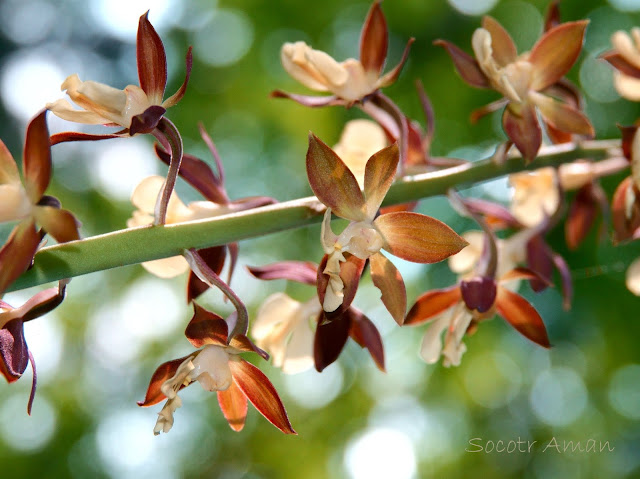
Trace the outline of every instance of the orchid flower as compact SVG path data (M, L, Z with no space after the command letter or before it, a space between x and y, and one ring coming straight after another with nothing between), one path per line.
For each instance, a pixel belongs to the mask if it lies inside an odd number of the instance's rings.
M361 101L379 89L391 85L398 77L407 58L412 39L408 43L399 64L383 76L382 71L387 56L388 40L388 32L385 18L380 5L380 0L376 0L372 5L365 20L360 37L360 56L358 60L351 58L339 63L326 53L312 48L303 42L285 43L281 50L281 61L284 68L290 76L312 90L323 92L332 92L331 96L320 97L292 95L277 91L273 95L288 97L308 106L321 106L333 104L351 104Z
M123 90L92 81L81 81L77 74L70 75L63 83L61 88L80 109L75 109L66 99L61 99L47 105L48 109L57 116L69 121L85 124L103 124L109 126L118 126L123 129L115 135L145 133L149 133L156 127L168 108L178 103L185 94L190 74L192 62L191 48L187 51L185 80L177 92L163 101L167 80L166 55L162 41L149 21L148 12L140 17L137 35L137 61L139 81L140 85L129 85ZM82 138L70 133L60 135L59 141ZM91 135L85 139L101 139L100 136ZM102 135L104 139L114 135Z
M502 118L503 127L507 135L515 144L527 161L531 161L536 155L543 139L536 112L540 113L545 123L558 130L588 136L594 136L594 129L585 115L572 105L556 99L559 82L576 61L580 53L587 21L567 22L548 29L531 50L518 56L514 42L506 30L494 19L488 16L483 18L482 26L473 33L472 43L475 59L447 41L439 40L434 44L443 46L451 57L458 72L467 83L476 88L491 88L502 94L503 98L483 108L472 115L473 120L507 105Z
M0 297L7 287L30 266L42 238L42 233L37 230L38 225L60 243L79 239L78 225L74 217L69 211L60 209L60 202L56 198L43 195L50 183L52 169L49 136L46 121L46 109L31 120L27 128L23 155L23 181L22 181L15 161L4 143L0 139L0 222L18 221L5 244L0 250Z
M36 368L34 358L27 345L24 334L24 322L38 318L56 308L64 300L66 281L60 281L58 288L52 288L39 292L17 309L0 300L0 372L10 384L20 378L26 369L28 363L31 363L33 374L32 386L27 408L28 415L30 414L36 390L37 382Z
M194 303L194 314L185 331L186 337L193 346L201 349L184 357L164 363L157 368L152 377L144 399L137 404L146 408L167 399L159 415L153 434L168 432L172 427L174 422L173 413L183 404L177 393L183 388L197 381L206 390L211 392L216 391L219 404L225 418L233 430L238 431L243 429L247 413L247 401L251 402L266 419L286 434L296 434L291 425L284 407L274 387L268 379L259 369L239 356L244 352L254 352L266 359L268 355L249 340L245 335L236 334L228 344L228 324L224 319Z
M394 255L409 261L421 263L431 263L440 261L460 251L467 243L445 224L431 217L411 212L390 212L375 217L394 179L398 163L398 146L394 144L372 155L366 164L363 191L350 170L335 152L311 133L307 155L307 172L312 191L327 208L322 226L321 240L326 254L321 263L318 285L324 311L330 313L348 308L351 301L345 301L345 287L343 265L350 264L347 260L346 253L361 261L361 266L354 266L361 274L365 260L369 259L373 282L382 291L382 301L398 324L402 324L406 306L406 294L403 280L398 270L379 250L384 249ZM334 234L330 225L332 212L350 222L340 235ZM359 276L349 279L357 283ZM319 281L323 276L327 281Z
M281 293L276 293L265 300L252 327L252 333L258 345L272 354L274 366L282 366L283 372L291 374L302 371L313 365L320 372L337 360L349 337L369 352L376 365L381 371L385 371L383 346L381 336L374 324L360 311L352 306L343 309L340 314L334 314L329 318L322 308L317 296L304 303L300 303ZM317 277L318 265L309 262L286 261L260 267L248 267L249 272L261 280L286 279L313 286L319 281L326 287L326 281ZM357 280L347 282L352 289L345 294L348 296L355 295ZM314 333L311 327L312 322L317 325ZM362 273L355 268L351 272L357 272L358 277ZM347 254L351 258L361 261Z

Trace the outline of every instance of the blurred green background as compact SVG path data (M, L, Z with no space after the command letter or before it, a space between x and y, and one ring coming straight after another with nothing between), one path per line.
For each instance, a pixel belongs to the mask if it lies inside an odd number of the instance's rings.
M619 478L640 476L640 364L638 302L624 287L624 269L640 252L637 243L614 248L594 232L577 252L567 252L561 227L551 233L550 242L570 263L576 292L572 310L564 313L557 288L534 296L526 285L521 291L543 315L554 347L549 352L531 344L500 320L483 323L477 334L465 341L468 349L459 368L424 365L417 352L425 327L399 329L380 304L377 290L365 278L355 302L379 327L385 339L387 374L380 373L364 351L350 343L338 362L321 374L309 372L287 377L267 364L260 364L280 392L299 437L284 436L251 408L245 430L236 435L224 422L215 397L196 386L185 390L172 432L154 438L152 431L160 405L146 410L136 407L157 364L192 351L182 332L192 313L184 300L186 277L160 281L136 265L74 279L68 289L68 299L53 314L25 325L27 340L38 364L39 386L31 418L25 412L31 380L30 373L13 385L0 384L0 478L66 477L159 478L393 478L468 477L517 478ZM218 146L225 165L230 198L268 194L282 201L310 194L303 165L308 130L334 145L346 120L363 116L357 109L306 109L290 101L269 99L271 89L309 93L285 74L278 59L284 41L303 40L340 60L357 55L359 31L369 6L367 2L234 1L122 0L2 0L0 8L0 136L19 159L25 124L47 102L62 97L58 86L71 73L120 88L136 82L135 35L138 19L147 9L167 48L171 93L182 83L186 46L194 45L194 66L187 96L167 113L183 134L187 151L209 160L196 127L201 120ZM470 126L468 112L497 98L496 93L471 89L457 76L445 52L431 44L437 38L448 39L470 52L470 37L487 10L507 27L522 52L531 47L541 31L546 1L497 0L387 0L383 5L390 31L389 65L396 63L409 36L417 38L400 81L385 91L410 116L423 121L413 82L421 78L434 104L437 128L432 153L474 159L486 156L502 138L499 113ZM50 191L82 221L85 237L122 228L133 209L127 197L144 176L165 171L152 154L151 138L136 138L54 146L55 177ZM587 110L601 139L618 137L616 123L629 124L638 117L638 105L620 100L612 86L610 68L596 57L608 47L611 33L640 24L639 0L564 0L561 5L563 20L590 18L584 52L568 76L584 90ZM260 265L283 259L320 261L319 226L274 235L241 243L241 265ZM231 283L253 312L270 293L283 290L302 302L313 295L312 288L252 280L241 266ZM423 266L395 261L407 282L410 303L425 290L455 281L445 264ZM472 226L456 217L442 198L424 201L419 210L447 221L459 233ZM530 452L465 452L491 441L537 441ZM475 187L472 194L506 202L510 193L505 180ZM218 292L207 292L201 303L223 314L231 311ZM564 451L564 441L596 441L597 452ZM19 306L33 291L7 294L7 302ZM77 128L49 115L52 132ZM177 189L184 201L200 199L181 183ZM603 181L609 195L624 174ZM546 447L555 437L560 449Z

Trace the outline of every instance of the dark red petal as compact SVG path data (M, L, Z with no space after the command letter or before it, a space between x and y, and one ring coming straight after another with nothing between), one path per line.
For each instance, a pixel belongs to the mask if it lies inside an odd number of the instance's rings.
M335 361L339 356L347 341L350 329L350 314L345 312L340 318L327 322L322 312L316 331L314 341L314 358L316 370L320 372Z
M166 362L160 365L153 374L144 399L141 401L137 401L137 404L142 407L148 407L158 403L165 399L167 397L161 392L161 387L164 382L174 376L179 366L188 358L193 354ZM179 388L182 389L184 385Z
M633 237L635 232L640 228L640 203L637 192L633 184L632 178L629 176L622 181L615 190L612 200L611 205L612 222L614 230L614 238L615 242L625 241ZM631 207L630 215L627 217L627 195L634 195L635 199Z
M380 1L374 2L369 11L361 32L360 45L360 61L366 72L372 72L379 76L384 65L387 54L388 36L386 21L380 5Z
M608 62L615 68L623 74L629 76L633 78L640 79L640 69L636 66L628 62L621 54L616 51L610 51L602 54L600 58Z
M458 284L445 289L432 290L422 294L411 308L404 321L404 325L420 325L432 319L439 314L445 311L461 300L461 293Z
M561 279L563 299L563 307L566 311L570 309L573 295L573 285L570 270L568 265L562 256L554 252L553 257L553 262L560 275Z
M579 189L570 208L565 225L565 237L569 249L575 250L582 242L588 233L594 223L598 208L598 206L592 194L592 184L588 184Z
M560 24L561 20L559 6L560 0L553 0L548 6L545 14L544 31L546 32Z
M165 50L162 41L154 28L148 20L148 11L140 17L137 35L137 64L139 80L141 88L151 98L161 101L164 95L167 79L167 66Z
M352 307L345 313L351 315L349 336L362 347L368 350L377 367L382 371L385 372L384 355L384 350L382 340L379 332L373 323L363 314Z
M185 331L185 335L189 341L196 349L208 344L227 346L228 327L227 322L221 317L214 313L207 310L193 302L194 308L194 315L190 321Z
M185 60L186 70L185 77L182 84L178 90L173 95L163 102L163 106L166 108L173 106L179 102L183 97L186 92L193 64L192 47L189 47L186 56Z
M25 185L27 193L33 204L37 203L49 184L51 175L51 157L49 133L46 121L46 114L47 110L43 110L31 120L27 128L23 157L23 173L25 180Z
M486 277L477 277L467 280L463 280L460 284L460 289L463 300L468 309L472 311L477 311L480 313L484 313L490 310L493 306L495 302L497 291L497 286L494 279Z
M546 348L550 347L549 341L546 329L542 319L533 306L518 294L514 293L503 287L498 287L498 291L496 301L496 308L499 315L501 316L519 332L532 341Z
M503 127L505 132L509 138L516 146L523 156L526 163L531 162L536 156L542 141L542 134L534 108L530 105L517 105L512 102L505 108L502 119Z
M29 351L24 337L23 322L21 318L9 321L0 331L0 371L9 383L13 382L20 378L26 369L29 359Z
M553 253L548 245L542 236L538 235L533 237L527 244L527 266L545 280L534 279L530 280L530 285L534 291L539 292L547 288L551 282L554 267L553 260Z
M56 308L57 306L61 304L65 297L66 287L66 283L60 280L58 288L51 288L39 292L32 297L15 311L20 311L20 316L24 322L40 317Z
M255 267L247 266L247 270L255 277L262 280L271 280L284 279L310 285L316 285L317 275L317 270L318 266L313 262L295 261L283 261L260 267Z
M33 259L41 240L41 237L36 230L33 221L23 221L13 230L7 241L0 250L0 296L5 292L9 285L28 269L32 263Z
M366 212L370 219L374 218L391 185L395 179L399 158L398 144L394 143L372 155L367 162L365 167L364 186L364 192Z
M64 132L52 135L50 139L52 146L60 143L80 141L96 141L108 139L121 138L129 135L128 130L121 130L120 132L113 134L96 135L77 132Z
M217 394L218 401L223 414L229 425L233 430L238 432L242 430L244 426L248 410L248 405L247 398L234 381L226 391L218 391Z
M491 87L487 78L480 68L477 60L450 42L443 40L436 40L433 45L442 46L450 56L459 75L470 85L479 88L487 88Z
M345 106L349 103L334 95L328 96L310 96L306 95L292 94L278 90L275 90L270 93L270 98L283 98L290 99L304 106L315 108L317 107L334 106Z
M224 245L198 250L198 252L205 262L215 273L219 275L223 268L226 256L226 246ZM190 271L187 289L187 301L188 303L192 301L207 290L209 286L198 278L197 275Z
M256 367L241 359L238 361L230 361L229 365L235 382L239 388L258 411L272 424L286 434L296 434L291 425L283 404L280 399L276 390L267 377Z

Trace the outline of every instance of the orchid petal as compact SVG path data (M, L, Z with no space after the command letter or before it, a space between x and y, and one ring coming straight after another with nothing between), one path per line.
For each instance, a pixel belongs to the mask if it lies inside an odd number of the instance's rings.
M420 263L432 263L440 261L458 252L468 243L444 223L431 217L411 212L396 212L379 216L374 222L375 227L379 230L385 241L384 249L396 256L409 261Z
M195 348L199 348L205 345L214 345L227 346L228 327L227 322L222 318L216 314L209 311L194 302L194 315L187 326L185 331L185 335L189 341Z
M407 302L405 285L401 275L393 263L380 253L372 255L369 259L371 271L371 276L374 284L382 293L381 300L398 325L402 325L405 317Z
M450 319L448 315L442 315L429 326L423 338L420 349L420 357L428 364L436 363L440 357L442 350L442 332L446 330L450 323Z
M29 197L34 204L38 202L49 184L52 170L49 134L46 121L46 114L47 110L43 110L36 116L32 119L27 128L23 157L23 173L25 180L25 187Z
M144 400L136 402L140 407L148 407L157 404L166 398L165 394L161 391L161 386L169 379L173 377L181 364L186 360L194 355L194 352L192 354L166 362L160 365L153 374L146 392ZM184 386L183 384L180 388L181 390Z
M339 157L330 148L310 132L309 137L309 146L306 158L307 175L313 191L320 201L333 210L335 214L346 219L357 221L366 220L364 197L353 174Z
M264 374L257 368L251 364L241 359L229 362L234 381L242 392L258 411L272 424L286 434L296 434L291 425L285 409L275 389L272 384Z
M9 285L28 269L32 263L33 259L41 240L40 234L36 231L34 221L22 221L14 229L6 242L0 250L0 296L5 292Z
M630 292L637 296L640 296L640 257L632 262L626 271L626 285Z
M592 185L589 184L579 189L570 208L565 225L565 236L568 248L574 251L580 245L587 235L595 220L598 206L592 193Z
M75 217L69 211L48 206L38 206L34 208L34 216L38 224L59 243L62 243L79 239L78 223Z
M160 105L163 98L167 80L167 66L165 50L162 41L154 28L148 19L148 11L139 18L136 46L137 48L137 64L140 86L149 97L152 104Z
M399 160L399 152L397 143L395 143L374 154L368 161L365 168L364 185L364 191L366 214L369 219L375 218L377 212L389 189L395 178L397 167Z
M498 64L503 67L517 60L517 50L512 38L506 30L493 18L489 16L485 16L482 20L482 27L489 32L492 42L491 42L493 57Z
M225 245L212 247L198 250L198 254L202 257L204 261L216 274L220 275L223 268L226 257L226 253L227 249ZM210 289L208 285L199 279L197 275L192 272L190 273L188 282L187 291L187 302L191 302L207 290ZM181 255L179 258L183 259L188 270L188 264Z
M16 163L4 142L0 141L0 185L11 184L21 185L20 177Z
M375 325L363 314L357 311L352 308L346 312L351 316L349 336L362 347L368 350L377 367L382 371L385 372L384 355L384 350L381 336Z
M10 384L20 378L28 365L29 355L28 347L24 336L23 323L22 319L14 319L6 324L0 331L0 372Z
M447 51L454 63L456 70L463 80L473 87L480 88L489 88L490 85L487 77L481 69L477 60L453 44L444 40L436 40L433 45L442 46Z
M537 91L544 89L555 83L569 71L577 59L580 53L588 20L563 23L545 33L532 48L528 60L532 65L532 77L530 85L531 89Z
M283 261L260 267L253 267L247 266L248 271L257 278L263 280L267 280L284 279L310 285L315 285L317 276L317 265L311 262L295 261Z
M538 344L546 348L550 348L550 344L545 326L540 316L533 306L526 301L523 297L503 287L498 287L496 302L496 308L499 315L503 317L506 321L525 337Z
M318 372L322 372L327 367L331 364L336 361L345 345L349 336L350 324L350 316L346 311L340 318L329 322L320 321L315 332L314 346L314 353L315 367Z
M588 118L581 112L577 109L567 104L554 99L548 96L534 92L530 92L530 97L540 112L545 121L555 128L564 131L593 137L595 132Z
M192 47L189 47L186 56L185 60L186 70L185 77L182 84L178 90L169 98L162 102L162 106L167 109L177 104L183 97L186 92L193 64Z
M450 308L455 304L460 301L461 297L460 288L456 285L445 289L435 290L429 291L421 295L416 302L411 308L404 321L404 325L419 325L433 319L438 315Z
M375 1L371 7L368 13L361 32L360 45L360 60L366 72L371 72L377 75L381 73L387 55L388 37L388 32L385 18L380 5L380 1Z
M511 102L504 111L502 119L503 128L508 137L516 146L523 156L527 164L535 158L542 142L542 134L534 108L528 104L519 105Z
M244 426L248 410L248 404L246 396L244 394L234 381L229 388L223 391L217 391L217 396L220 408L231 429L238 432L242 430Z
M340 278L344 286L342 303L333 311L325 312L326 317L330 320L341 315L345 310L349 308L356 294L359 283L366 261L348 253L344 255L345 261L340 264ZM323 273L328 261L329 256L325 255L318 268L317 285L318 298L321 304L325 304L325 298L327 294L327 289L330 285L330 278L328 274Z

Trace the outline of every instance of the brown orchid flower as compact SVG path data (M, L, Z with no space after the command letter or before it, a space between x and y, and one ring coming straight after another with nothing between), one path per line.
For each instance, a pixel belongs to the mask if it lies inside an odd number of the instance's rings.
M399 159L397 143L372 155L366 164L363 191L350 169L334 151L310 133L306 164L309 182L314 193L327 208L322 227L322 243L326 254L320 265L319 277L327 280L318 282L319 292L325 312L332 313L338 310L342 311L350 305L346 295L343 266L349 263L347 253L361 262L361 267L354 259L354 268L361 273L364 267L364 261L369 259L373 282L382 291L382 301L398 324L402 324L406 308L406 295L404 283L398 270L379 250L384 249L394 255L409 261L421 263L431 263L443 260L461 250L467 243L445 224L431 217L411 212L391 212L378 215L378 211L395 177ZM340 235L334 234L330 225L332 212L350 222ZM349 281L357 283L360 274L349 276ZM324 283L325 291L320 288Z
M329 92L333 95L320 97L290 94L279 91L272 92L272 96L290 98L306 106L351 105L364 99L381 88L391 85L396 81L407 59L412 39L408 43L399 64L383 76L382 71L387 57L388 39L388 32L385 18L380 5L380 0L376 0L372 5L365 20L360 37L360 56L358 60L351 58L339 63L326 53L312 48L303 42L285 43L281 50L282 65L289 75L310 89L322 92Z
M522 154L527 162L534 159L542 142L542 134L537 117L538 111L545 123L555 130L589 136L594 136L594 130L587 117L571 104L555 99L566 97L557 91L562 88L562 78L570 69L580 54L587 21L568 22L553 27L546 31L529 52L518 55L513 39L496 20L488 16L483 18L482 27L473 32L472 45L476 58L472 57L454 45L444 40L438 40L434 43L444 47L450 55L459 74L471 86L479 88L491 88L502 94L504 98L488 105L472 115L473 120L505 106L502 121L506 134Z
M18 221L5 244L0 250L0 295L6 291L7 287L30 266L44 233L48 233L60 243L79 239L78 225L73 215L68 211L60 208L60 203L55 197L43 195L50 183L52 169L49 136L46 120L46 109L31 120L27 128L23 156L23 181L22 181L15 161L4 143L0 139L0 222Z
M167 399L159 415L154 431L156 435L170 430L174 423L173 412L183 404L177 393L182 389L197 381L206 390L211 392L216 391L220 407L231 428L236 431L242 430L246 420L248 400L271 423L286 434L296 434L290 423L285 409L273 385L259 369L239 356L244 352L254 352L267 359L268 355L253 344L244 334L237 334L228 342L228 322L219 316L193 303L195 312L185 331L186 337L193 346L201 349L184 357L166 362L159 366L152 376L144 401L139 401L138 405L148 407Z

